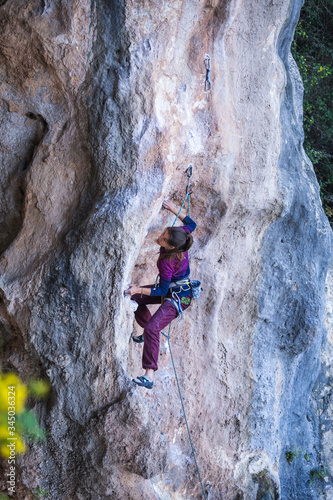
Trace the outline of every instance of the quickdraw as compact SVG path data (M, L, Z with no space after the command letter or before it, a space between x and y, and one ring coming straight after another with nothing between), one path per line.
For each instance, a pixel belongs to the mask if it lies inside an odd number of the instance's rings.
M185 170L188 179L188 183L186 187L186 194L184 200L180 209L172 225L173 226L174 226L185 204L186 200L188 200L188 215L190 218L190 197L192 193L193 195L193 190L191 185L190 180L192 173L192 165L188 165L190 166Z
M206 73L205 86L205 91L207 92L211 90L210 74L211 68L211 59L209 55L207 54L206 53L205 58Z

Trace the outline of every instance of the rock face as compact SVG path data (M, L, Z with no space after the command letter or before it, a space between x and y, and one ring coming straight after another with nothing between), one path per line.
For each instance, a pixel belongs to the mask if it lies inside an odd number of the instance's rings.
M180 204L185 194L187 166L193 164L191 214L198 225L191 254L192 276L202 281L202 296L172 328L171 343L206 495L210 500L332 498L332 406L330 356L332 341L325 328L325 280L331 254L331 230L321 207L317 180L302 147L302 84L289 50L302 1L296 0L206 0L126 0L44 0L9 0L1 2L1 169L0 303L3 369L16 369L23 378L31 374L48 377L53 387L48 403L35 405L48 434L47 442L32 445L18 465L18 498L30 498L38 486L47 490L49 499L181 500L202 498L184 422L166 339L161 339L160 359L153 392L134 387L130 379L140 373L142 347L130 342L132 332L142 332L133 322L131 303L122 296L127 283L153 284L156 274L156 236L174 220L160 206L167 196ZM212 91L204 92L206 52L211 56ZM293 449L310 454L309 463L300 456L288 464L285 453ZM310 481L310 469L325 467L326 480ZM327 328L331 323L331 308L327 307Z

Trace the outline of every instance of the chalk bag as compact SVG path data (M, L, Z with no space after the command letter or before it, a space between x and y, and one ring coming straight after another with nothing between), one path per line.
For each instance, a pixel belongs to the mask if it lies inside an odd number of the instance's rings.
M192 295L193 299L196 299L200 297L201 290L201 282L196 280L191 280L190 283L192 291Z

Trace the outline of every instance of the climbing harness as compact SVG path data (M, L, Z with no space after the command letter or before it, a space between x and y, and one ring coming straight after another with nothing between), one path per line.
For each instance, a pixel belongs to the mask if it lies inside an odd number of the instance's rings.
M192 291L192 298L199 298L201 287L201 283L196 280L190 280L186 277L180 280L170 283L169 289L172 293L172 298L165 298L164 300L170 301L177 309L180 319L182 318L182 313L181 300L184 298L180 298L177 294L183 291L191 289ZM195 449L192 441L189 427L187 419L179 382L174 361L170 343L171 322L169 326L168 334L161 332L167 339L176 381L185 421L192 452L204 499L207 500L206 492L205 492L202 481L199 468L197 461ZM186 196L180 209L172 226L174 226L188 198L188 215L190 218L190 197L193 192L190 182L190 178L192 174L192 164L187 168L186 172L188 179L188 184L186 188ZM158 277L157 275L155 287L157 283Z
M206 53L205 58L206 73L205 86L205 91L207 92L211 90L210 73L211 69L211 60L209 55L207 54Z
M169 300L175 307L176 308L178 313L179 319L182 319L182 314L181 299L178 294L183 291L190 291L191 289L190 280L183 278L182 280L174 281L176 282L171 282L169 286L169 293L170 291L172 295L172 299L167 297L165 300Z
M175 281L176 282L171 282L169 286L169 290L172 292L179 293L182 291L189 291L191 288L190 283L192 282L186 277L183 278L183 279Z
M188 302L184 302L185 297L179 297L178 294L183 291L191 291L193 300L199 298L201 290L201 282L196 280L189 280L187 276L182 279L170 283L168 293L171 293L172 297L164 297L162 301L169 301L173 304L177 311L179 319L182 319L182 312L181 303L189 304ZM154 287L156 288L158 285L159 273L156 278Z
M164 299L170 301L174 305L178 312L179 318L180 320L182 317L182 310L181 305L182 301L185 297L180 298L178 294L183 291L190 291L191 289L192 294L192 298L195 299L199 298L201 290L201 282L196 280L190 280L186 278L182 278L184 279L169 283L169 291L172 295L172 299L168 297Z

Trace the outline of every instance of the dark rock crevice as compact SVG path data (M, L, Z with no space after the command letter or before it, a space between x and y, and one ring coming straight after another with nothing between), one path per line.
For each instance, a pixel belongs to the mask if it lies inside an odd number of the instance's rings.
M36 349L31 346L29 337L18 323L15 317L9 313L5 300L3 300L3 293L1 293L0 300L0 361L2 372L13 371L18 373L25 383L31 377L47 379L46 372L42 361Z
M3 253L10 245L20 231L23 223L26 186L26 177L35 155L44 138L48 131L48 126L45 119L40 115L36 115L30 112L23 113L18 115L9 111L9 102L3 101L2 111L0 119L2 125L0 135L0 147L3 152L1 170L1 186L2 204L0 212L0 220L2 229L0 239L0 253Z

